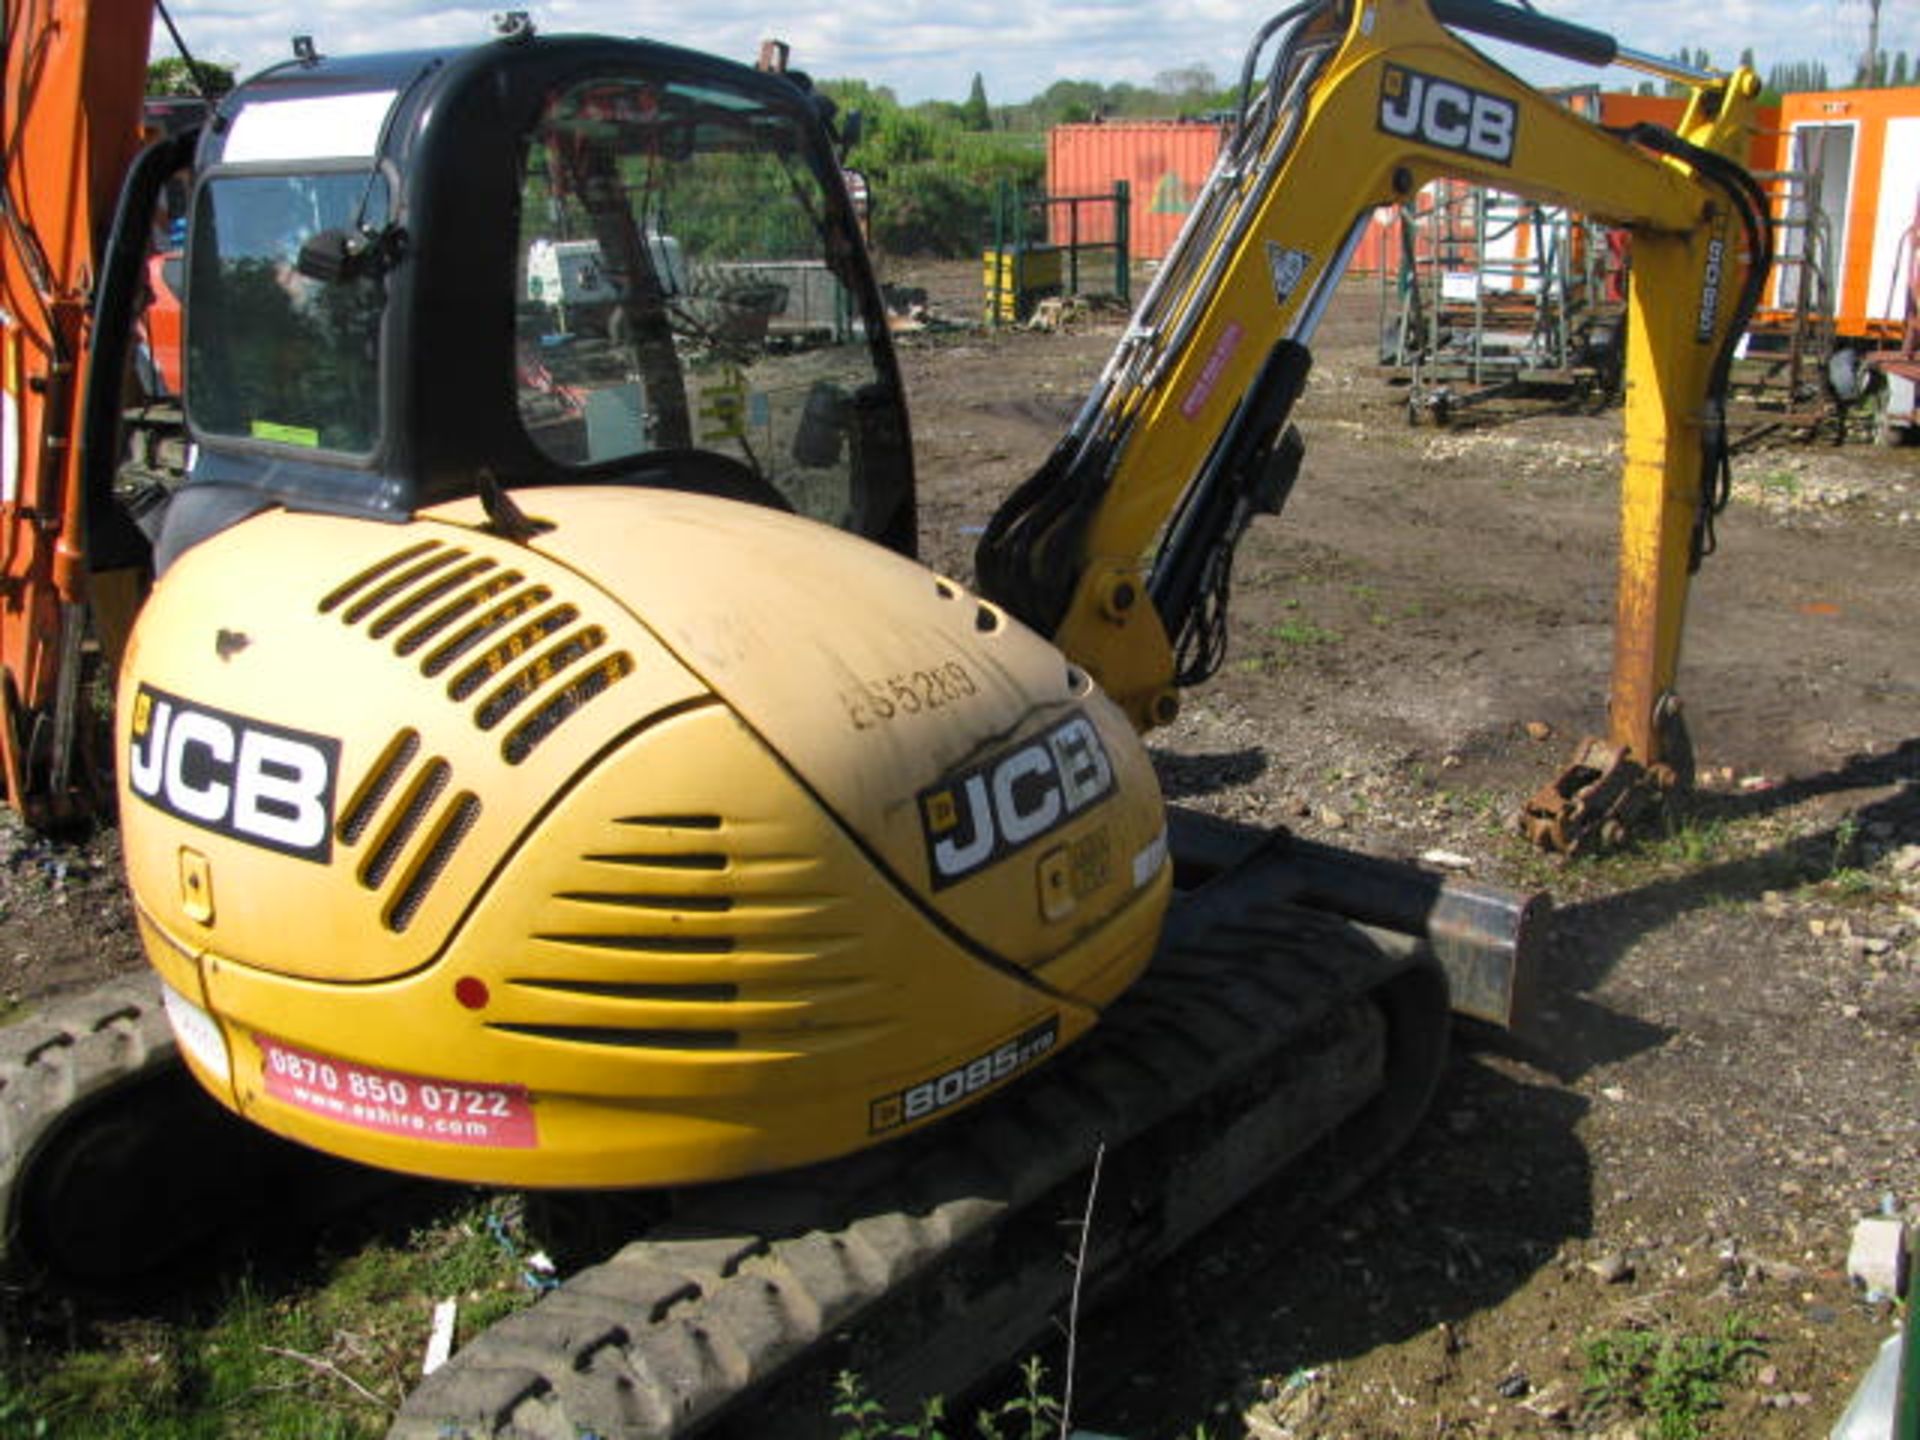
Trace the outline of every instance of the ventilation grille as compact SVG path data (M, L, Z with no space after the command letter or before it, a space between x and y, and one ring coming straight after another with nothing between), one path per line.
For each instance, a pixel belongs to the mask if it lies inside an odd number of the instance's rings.
M500 754L509 766L522 763L568 719L635 669L630 654L609 650L607 632L551 588L498 561L436 539L405 547L343 582L319 601L319 611L390 646L395 656L416 661L422 677L442 682L447 699L468 709L476 729L499 735Z
M344 848L360 847L356 875L363 889L383 897L382 924L396 934L407 930L480 817L481 803L473 792L454 789L451 763L437 755L421 761L422 742L418 733L410 729L396 734L344 807L336 827L336 839Z
M734 1008L739 989L702 962L736 954L741 944L726 922L736 905L734 885L721 892L707 879L734 871L739 858L729 851L719 815L682 814L626 817L617 823L631 843L580 857L603 878L592 887L557 892L554 898L580 922L541 930L530 938L577 953L595 953L614 963L591 968L616 975L623 961L687 962L693 972L684 980L587 979L556 974L515 976L512 984L532 1002L547 997L571 1001L565 1023L532 1019L494 1023L490 1028L539 1039L584 1046L677 1051L735 1050L743 1043ZM631 1017L634 1002L669 1005L686 1016L686 1024L635 1026Z

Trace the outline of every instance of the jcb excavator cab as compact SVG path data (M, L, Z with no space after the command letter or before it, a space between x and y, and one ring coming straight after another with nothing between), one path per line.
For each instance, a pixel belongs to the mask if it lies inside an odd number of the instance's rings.
M189 1065L218 1099L270 1129L353 1159L447 1178L558 1186L679 1184L790 1166L878 1144L994 1090L1087 1031L1148 961L1171 890L1164 813L1144 746L1087 674L1000 610L914 564L912 483L900 383L819 102L795 81L643 43L516 36L476 51L289 64L237 90L201 142L189 245L186 406L198 453L164 520L157 577L122 664L116 731L124 852L144 941Z
M583 38L535 41L521 33L475 50L288 62L228 96L200 144L191 222L186 406L198 453L164 526L160 566L237 518L276 504L390 520L474 491L483 474L508 487L582 482L658 485L752 499L913 551L912 466L899 382L875 288L823 123L826 104L801 82L646 43Z

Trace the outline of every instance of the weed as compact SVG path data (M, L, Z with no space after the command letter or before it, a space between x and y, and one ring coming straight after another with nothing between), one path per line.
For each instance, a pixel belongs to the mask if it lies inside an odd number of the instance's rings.
M1767 472L1759 477L1758 484L1763 492L1791 500L1801 493L1802 486L1799 477L1790 471L1782 469Z
M1340 638L1338 633L1303 619L1285 621L1268 629L1268 638L1283 646L1291 648L1308 648L1336 643Z
M1862 900L1877 894L1881 888L1880 882L1871 872L1850 866L1836 869L1827 877L1825 885L1836 898L1844 900Z
M1851 866L1857 858L1859 827L1856 815L1849 814L1842 817L1834 828L1831 869L1837 872Z
M836 1378L834 1402L830 1411L831 1418L843 1422L848 1428L842 1430L839 1440L947 1440L939 1426L944 1416L944 1402L939 1396L923 1401L920 1419L912 1422L896 1423L888 1419L883 1404L866 1392L863 1381L855 1373L842 1371Z
M868 1393L861 1376L845 1370L835 1377L831 1418L844 1424L837 1440L962 1440L942 1428L946 1409L940 1396L922 1401L918 1419L902 1422L890 1419L882 1403ZM995 1406L976 1412L972 1440L1052 1440L1060 1434L1066 1421L1060 1401L1049 1392L1044 1362L1032 1355L1020 1366L1021 1391ZM1179 1440L1213 1440L1203 1423Z
M846 1424L839 1440L950 1440L942 1426L945 1406L941 1396L922 1400L918 1418L904 1423L889 1418L882 1404L868 1393L859 1375L842 1371L836 1378L831 1417ZM973 1433L976 1440L1048 1440L1059 1433L1062 1417L1060 1402L1047 1392L1044 1363L1037 1357L1031 1357L1021 1366L1022 1390L993 1408L977 1411Z
M1592 1411L1645 1416L1652 1423L1654 1440L1695 1440L1705 1434L1709 1414L1723 1405L1723 1387L1735 1377L1744 1362L1763 1353L1748 1323L1738 1314L1728 1316L1716 1335L1703 1336L1643 1330L1606 1331L1585 1341L1584 1393Z
M1651 858L1693 866L1702 865L1721 857L1730 844L1731 838L1727 822L1721 819L1704 819L1693 815L1667 819L1665 836L1647 847Z

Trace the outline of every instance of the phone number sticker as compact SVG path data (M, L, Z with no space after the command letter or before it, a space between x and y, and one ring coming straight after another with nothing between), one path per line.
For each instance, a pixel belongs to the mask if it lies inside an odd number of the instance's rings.
M539 1143L530 1093L522 1086L471 1084L378 1069L308 1051L256 1033L266 1093L298 1109L368 1131L451 1144L489 1148L534 1148Z

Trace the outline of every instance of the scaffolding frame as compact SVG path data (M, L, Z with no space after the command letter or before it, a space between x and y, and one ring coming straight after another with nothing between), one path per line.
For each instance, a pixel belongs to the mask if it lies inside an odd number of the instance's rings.
M1566 211L1464 181L1435 181L1398 210L1399 263L1382 269L1380 366L1387 375L1409 385L1409 420L1428 415L1443 422L1458 407L1500 396L1539 390L1610 393L1618 384L1625 291L1619 248L1607 228Z

